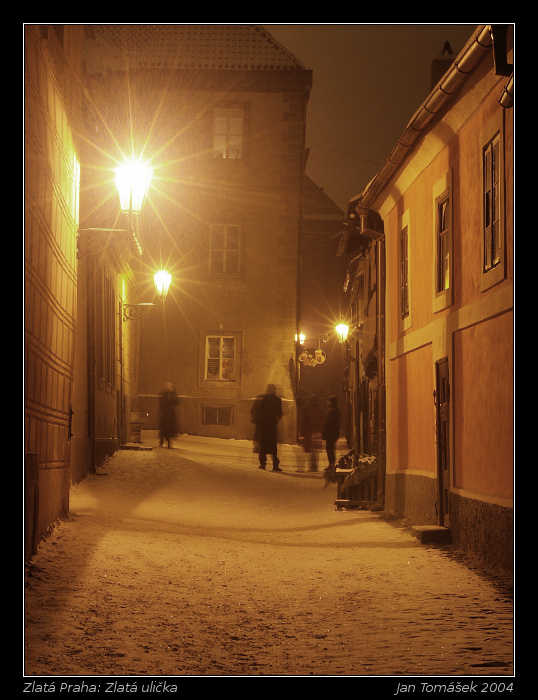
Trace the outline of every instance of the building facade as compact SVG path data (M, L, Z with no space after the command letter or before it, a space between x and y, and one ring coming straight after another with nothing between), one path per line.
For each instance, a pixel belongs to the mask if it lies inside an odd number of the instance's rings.
M498 565L511 566L513 550L513 178L512 42L510 28L487 25L478 27L473 36L416 113L386 163L364 192L349 203L346 254L354 250L357 275L364 275L362 303L365 310L372 301L368 276L375 268L374 286L378 295L376 321L366 312L363 326L356 324L364 361L372 344L368 339L376 328L376 397L367 416L375 430L380 466L379 478L385 510L418 525L438 526L450 532L453 542ZM362 439L363 424L354 423L355 439Z
M51 522L68 511L70 476L70 439L72 431L75 336L77 321L77 234L79 210L80 161L75 134L78 130L82 94L79 87L82 70L82 29L76 26L33 26L25 29L25 244L24 328L25 334L25 422L24 439L25 461L25 550L31 553Z
M140 255L136 229L123 220L113 179L114 151L103 157L101 133L107 130L88 93L84 54L89 30L82 25L26 25L25 30L25 319L25 551L29 557L50 525L69 511L69 487L94 469L96 465L130 439L130 412L137 393L138 363L137 329L123 323L123 304L132 300L134 281L131 261Z
M251 438L250 406L268 383L275 383L286 407L280 440L294 443L297 431L296 336L300 322L299 277L306 107L312 79L311 72L260 27L241 25L26 25L25 38L25 550L30 557L49 525L69 511L69 488L133 438L133 420L147 413L146 428L157 427L157 399L163 383L173 381L179 394L178 430L194 434ZM143 214L126 217L119 207L114 170L132 156L148 161L155 174ZM166 305L159 303L152 282L155 271L168 268L173 280ZM133 321L127 309L148 310L143 317Z
M299 278L298 259L301 225L301 200L305 159L304 138L311 72L261 28L245 25L110 25L92 27L85 54L92 103L109 133L101 133L107 153L116 148L115 159L132 150L150 162L155 172L139 231L144 251L134 265L139 302L151 301L151 280L154 270L164 268L173 276L166 304L127 324L136 325L140 346L137 412L146 417L145 430L158 429L158 398L164 384L171 381L178 395L177 420L179 433L235 438L252 438L251 405L268 383L275 384L284 404L280 441L294 442L296 431L295 384L295 338L299 322ZM132 125L121 132L120 123Z

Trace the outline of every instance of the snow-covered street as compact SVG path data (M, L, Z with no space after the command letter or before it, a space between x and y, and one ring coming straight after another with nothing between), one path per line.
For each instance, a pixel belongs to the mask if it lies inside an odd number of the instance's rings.
M336 486L324 488L323 469L317 475L298 469L299 450L291 448L281 451L282 474L259 470L249 443L179 437L173 449L159 448L155 440L144 441L152 450L122 450L71 491L71 517L59 523L41 544L27 569L25 584L26 619L24 672L30 681L35 676L154 677L199 676L508 676L512 674L512 597L508 586L492 579L451 548L421 545L405 527L366 510L335 510Z

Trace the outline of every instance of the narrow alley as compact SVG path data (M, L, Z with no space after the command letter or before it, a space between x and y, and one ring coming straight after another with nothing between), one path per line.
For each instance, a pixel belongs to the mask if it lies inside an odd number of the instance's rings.
M54 526L27 567L25 581L24 678L83 677L276 676L332 676L405 677L499 678L508 684L513 673L513 598L509 582L489 575L450 547L421 545L403 525L366 510L335 510L335 486L325 487L322 469L317 475L298 468L300 454L282 449L282 474L259 471L249 442L205 440L182 436L170 450L147 443L152 449L122 450L71 491L71 515Z

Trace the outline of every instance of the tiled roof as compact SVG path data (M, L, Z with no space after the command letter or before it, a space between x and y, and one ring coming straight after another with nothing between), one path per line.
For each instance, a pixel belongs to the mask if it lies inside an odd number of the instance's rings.
M193 69L285 71L290 70L308 70L301 62L260 25L178 25L174 24L166 25L138 24L128 25L89 25L90 40L87 44L85 58L89 72L123 68L127 59L131 68L167 67Z
M303 218L311 220L343 222L345 214L328 196L323 189L316 185L309 177L305 175L302 201L303 207Z

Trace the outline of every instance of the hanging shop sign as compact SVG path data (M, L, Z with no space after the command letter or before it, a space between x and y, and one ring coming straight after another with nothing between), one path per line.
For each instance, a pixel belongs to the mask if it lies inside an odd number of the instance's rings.
M298 359L305 366L315 367L324 363L326 359L326 354L323 350L319 349L306 349L301 352Z

